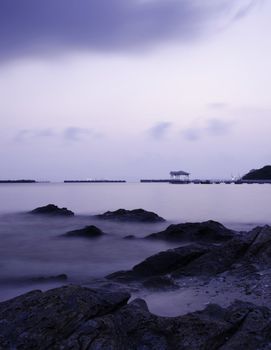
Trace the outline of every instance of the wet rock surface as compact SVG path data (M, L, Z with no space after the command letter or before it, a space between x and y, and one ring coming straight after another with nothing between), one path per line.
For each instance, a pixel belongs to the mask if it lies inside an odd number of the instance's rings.
M48 205L36 208L29 213L34 214L41 215L56 216L74 216L74 213L66 208L60 208L57 206L53 204L48 204Z
M34 291L0 304L0 348L5 349L65 349L134 350L138 349L169 350L183 349L187 350L214 349L232 350L236 349L261 350L270 349L270 341L271 313L268 308L237 301L227 308L223 308L216 305L210 305L203 310L177 317L162 317L151 314L143 300L137 299L128 304L129 294L120 292L112 293L75 286L68 286L44 292Z
M87 226L81 229L70 231L64 234L63 236L66 237L72 237L74 238L79 237L91 239L92 238L96 238L100 237L105 234L104 232L97 227L93 225L89 225L91 226Z
M115 211L108 211L102 214L96 216L97 218L105 220L113 220L118 221L133 222L152 223L163 222L166 220L165 219L157 215L156 213L144 210L145 209L139 209L129 210L123 209L119 209Z
M236 235L236 232L228 229L220 223L210 220L209 221L198 223L185 223L170 225L166 230L156 233L151 234L146 237L148 239L156 239L169 241L180 242L194 242L216 243L220 243L228 240L232 238Z

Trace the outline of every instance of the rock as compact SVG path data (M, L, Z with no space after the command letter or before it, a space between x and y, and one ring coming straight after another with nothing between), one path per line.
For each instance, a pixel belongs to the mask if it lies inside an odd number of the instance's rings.
M109 220L121 221L130 222L137 222L150 223L163 222L166 220L164 219L153 212L147 211L143 209L137 209L131 210L119 209L115 211L108 211L103 214L97 215L96 217L100 219Z
M271 227L266 226L264 227L258 227L244 235L238 236L221 245L222 246L212 247L208 252L186 266L173 273L175 277L179 275L210 276L218 274L230 270L234 270L235 275L239 273L242 274L250 274L264 268L271 268Z
M271 268L271 227L267 225L263 227L257 227L248 234L250 240L252 238L252 242L249 247L249 248L244 256L244 260L246 260L251 263L257 264L259 269L267 268Z
M201 256L191 262L185 266L173 272L173 277L179 277L183 275L196 276L213 276L220 273L224 272L230 269L236 262L240 260L247 250L250 244L246 239L238 238L234 238L220 246L213 247L207 252Z
M228 350L246 349L251 350L266 350L270 348L271 311L265 307L258 307L253 304L237 301L226 309L210 304L204 310L177 317L160 317L150 313L144 300L137 299L128 304L129 295L125 293L112 293L75 286L67 286L45 292L33 291L5 302L0 303L0 349L37 349L41 350L50 349L54 350L58 349L77 350L81 349L96 350L134 350L138 349L159 350L174 350L178 349L189 350L219 349Z
M57 206L53 204L48 204L48 205L41 207L39 207L35 209L30 212L32 214L44 215L53 216L74 216L74 213L66 208L60 208Z
M133 267L132 271L136 274L143 277L147 277L156 275L165 274L173 271L190 263L190 262L195 260L208 251L209 248L195 244L182 247L167 250L154 255L146 259L142 262L138 264Z
M146 237L148 239L157 239L170 241L181 242L187 241L192 242L221 243L233 238L237 234L233 231L228 229L221 224L217 222L211 220L206 222L198 223L187 223L171 225L165 230L160 232L151 234Z
M64 234L64 236L69 237L73 237L92 238L96 238L101 236L104 235L104 232L97 227L93 225L89 225L91 226L87 226L82 229L81 229L70 231Z
M164 275L179 269L185 266L191 262L191 261L195 260L208 251L208 247L194 244L189 245L181 247L167 250L154 255L149 257L142 262L134 266L132 270L116 272L106 277L115 280L119 282L126 282L148 278L154 276Z
M267 165L259 169L254 169L242 177L242 180L271 180L271 165Z
M33 291L8 301L0 303L0 349L18 348L23 349L59 349L62 344L64 349L68 349L65 344L67 338L73 335L80 328L79 332L88 327L88 322L96 318L97 320L101 317L114 311L126 303L130 296L126 293L103 293L85 288L74 286L67 286L48 291L43 293L40 291ZM78 333L78 342L80 342L80 337Z
M162 276L168 274L173 278L180 278L188 276L206 278L227 272L234 273L235 276L239 274L241 276L250 275L262 270L271 268L271 227L266 226L264 227L258 227L248 233L237 236L219 245L209 244L195 244L195 243L161 252L151 256L133 267L132 270L116 272L106 277L116 281L124 283L136 281L144 281L148 278L155 276Z

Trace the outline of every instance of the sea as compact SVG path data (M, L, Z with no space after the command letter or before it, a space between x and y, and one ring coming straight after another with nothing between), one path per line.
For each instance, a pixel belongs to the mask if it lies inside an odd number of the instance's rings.
M133 235L138 238L142 238L151 233L161 231L171 224L189 222L200 222L208 220L215 220L236 231L248 231L256 226L271 225L271 184L183 184L153 183L35 183L31 184L0 184L0 302L34 289L44 290L70 283L89 285L109 274L117 271L130 269L136 264L151 255L179 245L172 243L139 239L123 239L128 235ZM131 209L141 208L152 211L165 218L166 222L156 224L124 223L98 220L95 215L120 208ZM57 218L31 215L28 211L50 203L73 210L76 216ZM69 238L63 236L66 232L94 224L107 234L97 239ZM65 273L68 277L67 281L55 281L49 278Z

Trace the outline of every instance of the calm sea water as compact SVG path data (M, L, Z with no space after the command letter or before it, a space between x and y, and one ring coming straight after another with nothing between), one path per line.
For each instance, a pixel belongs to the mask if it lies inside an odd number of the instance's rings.
M124 236L132 234L138 237L143 237L148 234L163 229L172 223L183 222L197 222L211 219L219 221L229 227L239 230L249 230L256 225L271 224L271 185L191 185L149 184L130 183L124 184L0 184L0 301L35 288L46 289L63 283L50 283L46 284L34 283L32 278L52 276L64 273L68 275L68 283L90 283L93 278L99 278L117 270L128 269L145 258L157 252L175 246L165 242L152 242L140 240L123 240ZM91 216L119 208L133 209L140 208L153 211L167 219L168 223L156 224L126 224L98 221ZM43 218L27 214L31 209L51 203L70 208L77 215L73 218ZM108 234L96 240L68 239L60 236L67 231L83 227L94 223Z

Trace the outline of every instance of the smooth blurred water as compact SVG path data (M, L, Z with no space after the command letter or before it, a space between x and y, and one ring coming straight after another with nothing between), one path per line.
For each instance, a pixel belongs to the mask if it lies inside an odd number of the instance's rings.
M248 184L236 185L232 184L202 185L191 184L187 185L174 185L165 183L155 184L126 183L122 184L73 184L54 183L50 184L0 184L0 213L22 212L30 210L37 206L54 203L60 206L65 206L79 214L92 214L120 208L132 209L141 207L147 210L155 211L169 220L186 221L198 221L207 220L211 218L226 223L249 223L254 224L271 222L271 184Z
M128 269L152 254L176 245L163 242L155 242L143 240L127 240L122 237L132 234L140 238L163 229L172 223L183 222L195 222L213 219L237 230L249 230L255 225L271 224L271 185L195 185L145 184L134 183L120 184L0 184L0 301L35 288L47 288L63 284L61 283L38 284L31 281L33 277L52 276L64 273L68 275L68 283L86 283L95 278L99 278L118 270ZM153 211L167 219L168 222L160 224L135 224L110 222L94 219L91 215L121 208L131 209L140 208ZM44 218L27 214L31 209L51 203L70 208L77 214L74 218ZM94 224L108 234L92 241L80 238L70 239L60 237L64 232Z

